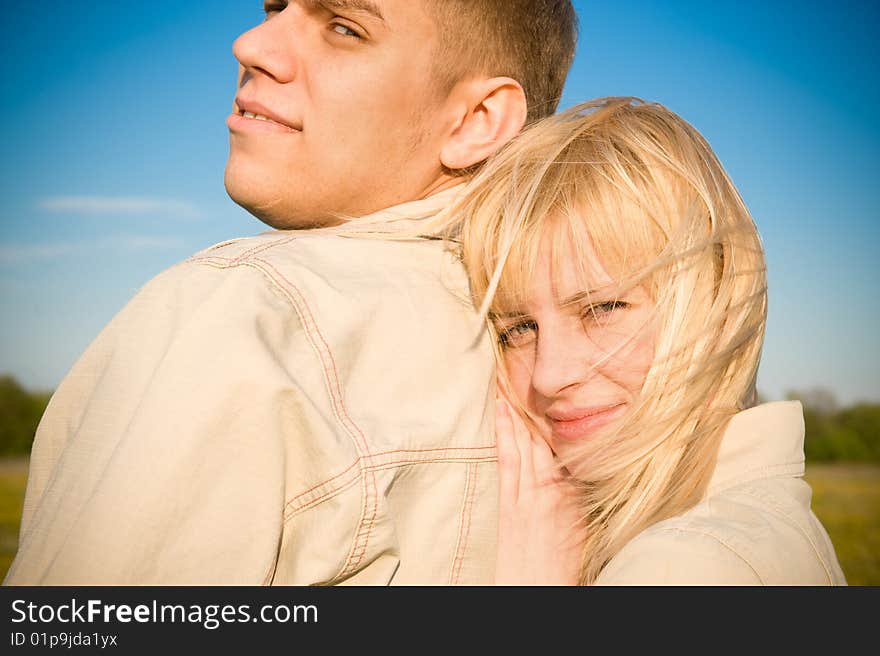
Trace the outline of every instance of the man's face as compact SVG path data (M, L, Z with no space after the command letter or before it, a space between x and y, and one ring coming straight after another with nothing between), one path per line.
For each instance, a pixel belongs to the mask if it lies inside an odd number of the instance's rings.
M233 51L240 64L240 86L230 120L230 154L226 171L226 189L235 201L275 228L292 228L335 223L337 214L360 216L386 207L427 195L442 173L439 154L443 138L445 99L432 78L432 59L437 37L434 21L423 8L423 0L294 0L287 2L265 2L266 21L237 38Z

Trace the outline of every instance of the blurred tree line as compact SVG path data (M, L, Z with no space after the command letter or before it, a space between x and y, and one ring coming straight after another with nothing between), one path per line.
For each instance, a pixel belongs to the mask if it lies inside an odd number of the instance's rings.
M802 391L791 391L786 398L800 400L804 407L806 431L805 448L806 456L809 462L829 461L846 462L880 462L880 403L860 403L844 408L840 408L833 394L828 389L819 388ZM26 390L12 376L0 376L0 456L21 455L29 454L36 428L51 396L50 392L35 392Z
M800 400L804 407L804 416L806 429L805 448L807 462L829 461L838 462L880 462L880 404L862 402L841 409L832 393L823 387L810 390L789 392L786 398Z
M11 376L0 376L0 456L19 455L29 454L37 426L51 396L50 392L32 392L25 389Z

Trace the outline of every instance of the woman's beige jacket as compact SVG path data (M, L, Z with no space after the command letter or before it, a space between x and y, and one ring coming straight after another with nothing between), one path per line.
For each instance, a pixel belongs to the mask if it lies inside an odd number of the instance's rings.
M811 489L804 479L804 426L801 403L794 401L764 404L739 413L732 418L723 437L717 464L705 499L685 513L653 525L638 535L613 558L599 576L597 584L664 585L726 585L845 585L845 579L828 534L810 509Z

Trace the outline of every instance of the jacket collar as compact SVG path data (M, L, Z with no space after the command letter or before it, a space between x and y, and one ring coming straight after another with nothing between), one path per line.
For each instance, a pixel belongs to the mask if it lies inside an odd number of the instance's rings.
M320 230L341 235L359 235L367 234L386 235L390 233L418 233L425 219L436 217L449 208L463 195L466 186L463 182L454 186L422 199L407 202L390 207L362 217L355 217L338 226Z
M798 400L763 404L738 413L732 417L726 429L720 446L717 463L708 488L709 495L739 484L760 478L775 476L802 476L804 472L804 426L802 405Z

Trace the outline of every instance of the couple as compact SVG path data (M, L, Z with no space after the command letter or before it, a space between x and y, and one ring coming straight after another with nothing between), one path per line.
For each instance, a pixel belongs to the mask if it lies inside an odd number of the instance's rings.
M146 285L89 347L56 392L38 429L31 460L19 547L6 584L126 584L843 583L829 538L811 512L803 474L802 421L796 403L751 407L765 315L764 265L759 239L740 198L700 135L664 108L627 99L597 101L552 117L575 47L576 18L569 0L295 0L265 3L266 21L235 41L241 76L230 127L226 186L233 199L276 230L214 246L171 268Z

